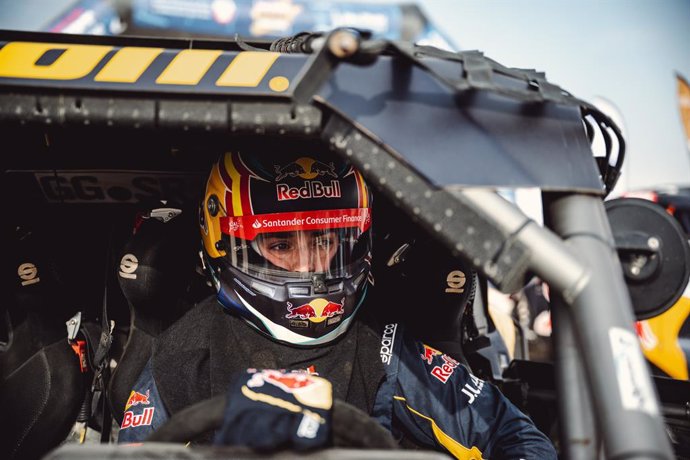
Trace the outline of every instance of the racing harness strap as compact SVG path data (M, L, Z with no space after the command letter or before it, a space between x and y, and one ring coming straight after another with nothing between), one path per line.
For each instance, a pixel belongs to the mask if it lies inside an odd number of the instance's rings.
M68 340L78 357L82 373L93 372L92 384L87 388L83 403L76 421L81 425L80 443L84 443L89 422L99 417L101 432L100 439L101 443L109 443L112 424L111 412L105 396L105 392L110 375L109 360L109 353L112 343L112 330L115 323L108 320L108 270L110 262L110 257L108 252L106 267L106 274L100 327L94 323L82 322L80 311L67 322Z

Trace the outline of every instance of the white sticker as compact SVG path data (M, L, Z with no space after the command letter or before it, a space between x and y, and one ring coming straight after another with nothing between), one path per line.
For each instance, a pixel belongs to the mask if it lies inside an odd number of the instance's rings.
M313 414L306 412L303 417L298 427L297 434L298 437L310 439L314 439L318 433L320 426L319 420L315 418Z
M657 415L659 411L654 393L638 340L635 334L622 328L610 328L609 334L613 355L615 370L623 408L627 410L634 410L646 412L652 415Z

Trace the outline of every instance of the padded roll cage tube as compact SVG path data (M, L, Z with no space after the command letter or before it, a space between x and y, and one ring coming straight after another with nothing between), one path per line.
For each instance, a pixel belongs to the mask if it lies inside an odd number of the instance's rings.
M566 373L583 366L592 404L582 404L578 410L572 402L583 394L581 388L573 388L562 377L558 382L558 392L572 403L563 407L578 411L574 416L578 423L567 425L572 433L564 433L564 452L569 458L579 451L573 447L582 422L594 419L600 427L607 459L674 458L659 410L658 399L632 327L632 308L601 197L565 193L549 203L549 222L558 235L532 221L496 193L482 189L440 188L432 186L393 151L360 127L333 113L325 127L322 136L332 149L349 159L362 171L369 181L442 241L455 255L467 258L502 291L511 292L521 288L528 273L534 273L544 280L565 303L572 320L554 324L564 328L563 335L575 337L582 353L582 362L578 364L576 355L560 355L568 362L559 364ZM611 130L622 140L614 124L599 117L598 123L612 126ZM547 94L559 99L564 94L547 86ZM330 55L328 68L332 70L334 56ZM595 447L584 451L588 454L597 451ZM590 114L594 111L588 107L584 112ZM594 418L589 412L593 406ZM618 164L623 160L619 153Z

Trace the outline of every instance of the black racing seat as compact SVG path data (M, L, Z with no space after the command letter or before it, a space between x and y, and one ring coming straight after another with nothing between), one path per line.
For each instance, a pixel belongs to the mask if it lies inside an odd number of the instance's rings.
M111 377L108 394L113 415L116 421L121 424L124 410L129 395L151 354L154 341L158 335L174 322L198 300L212 293L202 274L198 272L199 231L195 212L172 207L150 209L139 216L129 239L115 258L115 268L120 287L129 305L130 317L129 334L123 352Z
M74 423L84 399L87 375L81 372L79 360L67 340L66 322L80 306L89 301L88 295L67 297L69 280L63 275L65 254L59 254L59 242L70 237L52 228L40 232L17 228L5 263L6 273L5 280L13 280L7 288L9 292L2 310L2 341L0 350L0 405L5 416L0 443L0 457L4 459L19 458L38 458L65 439Z
M447 248L412 222L391 204L385 202L376 209L373 255L373 266L376 283L376 308L381 310L385 318L405 324L410 333L428 345L450 355L455 359L467 365L479 377L496 381L501 380L503 371L510 364L508 351L489 314L487 282L474 271L468 262L453 256Z

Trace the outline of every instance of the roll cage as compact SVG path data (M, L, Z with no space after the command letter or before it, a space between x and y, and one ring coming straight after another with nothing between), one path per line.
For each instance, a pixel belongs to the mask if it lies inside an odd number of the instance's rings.
M99 191L75 171L82 164L117 174L122 168L169 173L173 190L187 200L210 157L202 146L220 147L229 136L249 142L254 135L317 140L355 164L377 190L460 259L464 259L503 292L518 291L531 273L542 278L556 294L553 309L557 353L556 370L563 451L573 458L595 458L599 434L608 458L669 458L673 456L660 414L658 399L632 329L632 312L602 200L615 184L624 158L624 141L616 125L599 110L547 81L542 73L505 67L476 52L455 53L370 38L353 30L337 30L332 33L296 36L271 52L269 42L225 42L74 36L10 32L0 32L0 128L5 138L21 144L24 152L2 158L4 209L20 215L28 209L10 197L15 187L22 187L31 202L52 204L89 201L136 202L136 194L118 195L115 186ZM493 190L514 187L539 187L542 191L546 226L541 227ZM150 135L175 137L194 154L179 157L150 141ZM605 141L605 153L595 159L589 142L597 131ZM118 150L126 141L153 149L149 156ZM142 184L140 190L157 197L166 195L165 184Z

